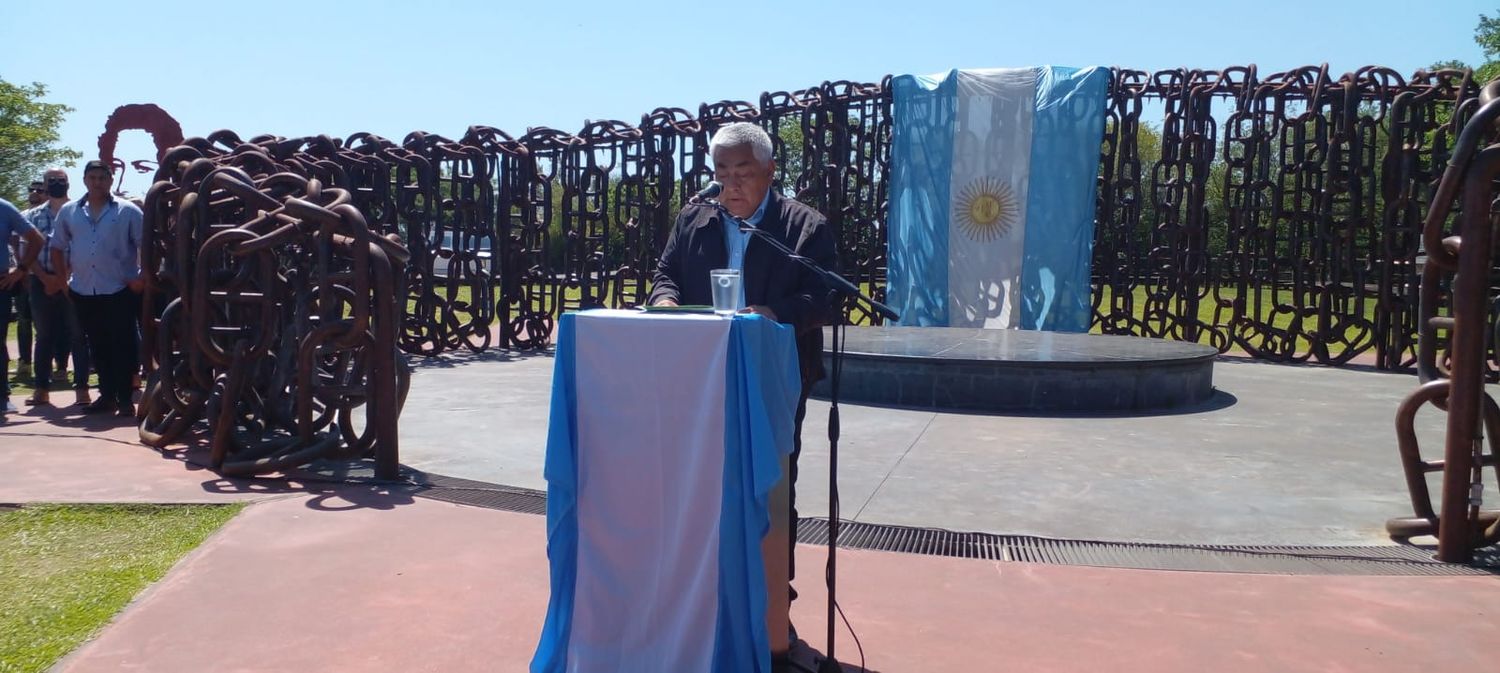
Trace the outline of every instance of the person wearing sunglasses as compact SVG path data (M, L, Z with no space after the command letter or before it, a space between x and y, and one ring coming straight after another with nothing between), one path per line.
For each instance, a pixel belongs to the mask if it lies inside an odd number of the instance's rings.
M73 385L75 392L74 407L91 403L88 385L90 362L86 341L70 294L63 289L65 282L53 269L48 248L44 246L31 269L32 276L28 293L36 328L35 369L35 393L26 401L27 405L50 405L49 391L54 379L66 380L66 365L69 354L73 359ZM55 167L47 170L44 175L48 199L45 203L26 212L27 219L45 237L50 237L55 230L61 209L68 203L69 183L67 174L63 169Z

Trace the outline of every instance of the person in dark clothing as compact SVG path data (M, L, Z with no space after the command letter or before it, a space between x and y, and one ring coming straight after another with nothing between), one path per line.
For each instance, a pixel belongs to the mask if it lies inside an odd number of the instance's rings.
M93 366L98 373L100 397L84 408L86 413L116 412L120 417L135 417L132 401L132 375L137 370L138 338L136 327L137 297L145 286L139 262L143 220L140 208L111 194L112 172L108 164L97 160L88 162L83 173L87 196L62 206L48 246L54 271L47 294L60 291L64 278L73 299L80 325L86 336Z
M90 368L86 342L70 295L64 288L66 280L53 271L50 252L43 250L37 257L32 270L29 293L36 330L35 367L34 373L35 393L26 403L30 405L50 405L50 387L56 378L66 380L65 367L69 354L73 357L74 373L75 406L84 406L90 402L88 383ZM24 214L43 237L51 237L63 207L68 203L68 175L63 169L54 167L47 170L44 175L48 199Z
M797 518L795 489L801 445L801 428L811 387L825 376L822 358L823 326L836 319L835 304L825 283L812 272L740 228L742 222L766 231L799 254L830 270L837 266L836 238L825 217L812 208L778 193L772 187L775 168L770 138L760 127L749 123L733 123L717 131L709 146L716 179L723 185L719 201L731 217L712 205L688 204L679 215L655 270L650 304L660 306L711 304L710 269L732 268L741 270L742 311L756 313L795 328L802 388L796 411L793 452L790 458L790 532L794 541ZM794 544L789 574L795 578Z

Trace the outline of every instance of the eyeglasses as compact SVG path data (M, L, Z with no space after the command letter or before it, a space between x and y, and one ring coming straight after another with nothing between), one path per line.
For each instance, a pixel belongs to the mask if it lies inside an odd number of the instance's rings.
M41 187L31 187L29 190L30 193L44 193L45 189Z

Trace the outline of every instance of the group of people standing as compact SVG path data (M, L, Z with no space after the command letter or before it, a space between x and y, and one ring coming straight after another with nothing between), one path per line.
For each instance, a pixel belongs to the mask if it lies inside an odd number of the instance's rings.
M64 379L68 355L73 361L74 406L89 414L113 413L123 418L136 416L132 396L138 365L140 295L145 286L139 258L143 219L140 207L112 193L113 176L111 166L98 160L88 162L84 170L85 196L71 200L68 174L60 168L47 169L40 181L31 183L26 212L0 198L0 239L13 242L4 248L4 275L0 277L0 334L8 334L13 304L21 320L29 320L32 329L18 333L18 375L30 374L36 390L24 403L31 406L51 406L50 389L56 379ZM15 408L9 401L9 347L0 350L0 425ZM98 374L98 398L91 397L89 385L90 372Z

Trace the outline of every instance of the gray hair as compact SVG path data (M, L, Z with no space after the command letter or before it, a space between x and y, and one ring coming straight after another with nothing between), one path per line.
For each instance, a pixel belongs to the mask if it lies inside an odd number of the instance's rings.
M767 166L771 163L773 150L771 140L767 132L757 125L749 122L735 122L721 128L712 137L709 148L709 155L711 159L719 148L730 148L750 144L754 158L763 165Z

